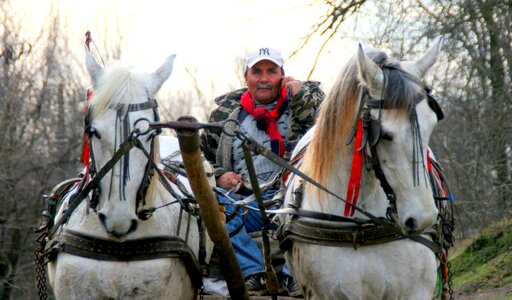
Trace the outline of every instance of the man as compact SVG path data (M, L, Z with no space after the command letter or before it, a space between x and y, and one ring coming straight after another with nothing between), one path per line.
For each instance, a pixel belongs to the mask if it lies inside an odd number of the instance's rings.
M210 114L209 122L216 122L230 119L238 121L226 123L226 131L238 130L244 132L257 142L287 160L299 140L313 124L318 106L324 95L317 82L302 82L284 74L283 59L279 51L271 48L261 48L247 55L245 77L247 88L237 90L215 99L219 107ZM225 204L228 221L226 227L231 236L232 243L250 294L254 295L263 294L265 289L264 276L264 261L262 253L249 234L255 231L261 231L264 223L259 211L253 210L244 213L242 209L234 207L233 202L251 196L250 182L242 147L243 141L221 131L205 130L202 145L206 158L216 165L215 175L217 184L221 192L218 199L221 204ZM253 155L253 161L260 186L273 186L263 192L263 200L272 199L279 185L280 167L261 155ZM280 278L280 293L292 296L300 295L300 290L285 265ZM257 202L253 201L248 204L257 208Z

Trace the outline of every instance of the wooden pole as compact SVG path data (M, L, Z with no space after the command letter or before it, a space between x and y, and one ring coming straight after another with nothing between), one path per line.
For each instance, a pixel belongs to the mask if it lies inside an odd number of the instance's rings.
M221 220L219 214L219 205L215 196L207 180L206 174L204 170L203 161L200 150L200 142L198 130L190 129L177 129L179 143L184 164L192 190L200 207L201 215L211 239L215 244L216 249L219 253L220 265L224 276L232 299L249 299L248 294L238 261L234 253L229 236L224 224ZM177 121L191 123L197 123L196 119L192 117L180 117Z

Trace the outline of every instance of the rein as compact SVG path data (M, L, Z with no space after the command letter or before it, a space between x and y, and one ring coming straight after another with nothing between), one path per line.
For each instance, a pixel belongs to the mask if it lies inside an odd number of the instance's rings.
M176 200L187 212L192 212L189 206L184 204L183 200L170 185L166 179L166 176L162 173L149 153L145 149L137 137L141 134L136 128L125 141L121 144L119 148L113 156L95 175L71 201L71 203L66 211L49 231L49 236L53 236L60 226L65 223L74 210L75 210L91 191L97 188L101 180L125 154L129 152L134 146L141 150L148 159L148 163L151 167L158 175L163 186ZM149 208L138 212L138 217L143 220L147 220L157 208Z
M72 180L63 185L62 190L74 183L80 186L78 194L70 198L68 208L56 222L52 223L52 215L55 211L51 210L45 214L49 221L38 230L41 234L38 240L40 246L36 252L36 258L41 271L38 272L39 282L43 281L45 259L51 260L57 252L62 251L76 255L100 260L119 261L128 261L172 257L178 257L182 258L191 277L193 285L197 289L202 288L202 277L206 272L205 230L199 212L199 207L191 202L192 196L178 184L176 184L186 198L181 197L170 185L165 176L158 167L151 154L147 152L139 139L140 136L146 135L151 131L156 131L153 136L160 132L162 128L150 128L148 119L139 119L135 123L140 121L147 122L148 126L146 130L142 130L143 126L135 128L122 143L112 157L92 178L89 182L85 183L86 178ZM178 225L176 237L152 237L122 242L117 242L87 235L69 230L65 230L54 239L55 234L68 219L73 212L91 192L97 190L100 182L109 171L134 147L140 149L148 160L145 176L148 182L152 175L147 170L156 170L160 180L165 189L175 197L176 201L160 206L139 211L137 215L141 220L146 220L159 208L175 203L180 203L181 207L179 219L181 219L184 210L189 213L189 224L191 216L196 216L199 229L199 255L197 260L187 243L189 229L185 227L185 240L178 237L182 229ZM152 107L139 105L130 107L128 109L147 109ZM50 207L57 207L56 199L50 199ZM137 193L139 197L143 188L147 189L147 185L142 184ZM55 194L61 193L55 190Z
M71 203L68 208L59 219L55 222L53 226L49 232L49 236L53 236L60 226L67 221L67 220L72 213L80 204L87 196L91 191L97 188L101 180L125 154L129 152L133 147L138 145L142 146L139 141L135 138L135 134L133 132L120 146L113 156L96 174L91 181L86 184L76 197L70 200Z
M351 210L359 212L370 219L369 221L355 218L349 218L325 213L302 210L299 205L287 208L269 211L266 213L281 214L285 213L290 215L306 217L329 221L334 221L351 222L363 226L367 224L373 224L384 229L386 232L394 234L401 238L408 238L413 240L426 246L436 253L441 253L442 249L439 245L422 236L404 236L396 222L396 197L394 192L385 177L379 162L377 153L376 146L381 136L380 121L370 116L369 109L371 107L382 109L382 100L378 100L368 99L366 111L362 116L363 128L367 128L363 132L362 142L360 149L364 148L369 140L370 151L372 156L372 167L390 203L386 218L377 217L355 205L355 203L347 201L324 186L315 181L304 173L287 162L277 155L260 145L246 134L237 130L235 134L239 139L243 140L245 145L255 154L260 154L264 156L281 167L300 177L304 180L339 200L344 202ZM440 108L434 98L428 93L429 89L425 89L428 94L427 98L429 102L429 106L435 111L439 120L440 114L439 115ZM281 233L286 232L286 229L281 229ZM374 132L379 135L370 134Z
M246 145L253 153L265 156L265 157L283 168L300 177L304 180L341 201L348 203L347 201L324 186L315 181L310 177L274 153L268 150L264 147L242 132L237 132L238 138L244 140ZM308 217L316 216L316 218L321 217L326 220L341 221L345 221L350 220L355 223L365 223L369 221L355 218L347 218L335 215L318 212L306 211L299 208L292 210L285 209L287 214L300 215ZM349 204L356 210L376 223L391 226L396 231L400 231L399 228L383 219L377 217L355 205ZM279 210L275 210L276 213L283 213L283 209ZM271 213L274 213L273 209Z

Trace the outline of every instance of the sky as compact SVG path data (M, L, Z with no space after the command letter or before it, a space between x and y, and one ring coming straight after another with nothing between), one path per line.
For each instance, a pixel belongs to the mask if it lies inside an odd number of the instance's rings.
M272 47L280 50L285 58L285 68L286 74L302 80L306 79L314 62L317 52L325 37L317 37L298 55L288 60L288 56L302 44L302 39L325 12L325 7L321 6L317 0L196 0L88 0L84 1L68 0L15 0L16 6L34 25L34 29L40 27L52 4L59 6L61 14L65 20L63 28L70 37L70 46L78 57L83 56L83 44L85 31L90 30L100 52L105 51L101 41L122 31L124 35L121 60L140 66L149 71L156 69L170 54L177 54L173 73L162 89L174 91L192 89L190 77L186 70L192 71L206 97L213 97L239 86L239 74L236 74L236 61L242 57L249 51L262 47ZM348 57L355 53L356 45L354 41L343 41L339 39L330 43L323 53L311 78L322 82L323 87L326 91Z

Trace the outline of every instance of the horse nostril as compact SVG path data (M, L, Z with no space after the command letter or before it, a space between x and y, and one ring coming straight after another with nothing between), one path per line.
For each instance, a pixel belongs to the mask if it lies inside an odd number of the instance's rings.
M416 219L412 218L408 218L405 223L405 226L411 231L417 230L416 229L417 227L417 223Z
M104 213L98 213L98 217L101 224L105 227L106 227L106 217Z
M127 234L133 232L137 229L138 225L138 223L136 219L134 219L131 221L131 225L130 228L127 233Z

